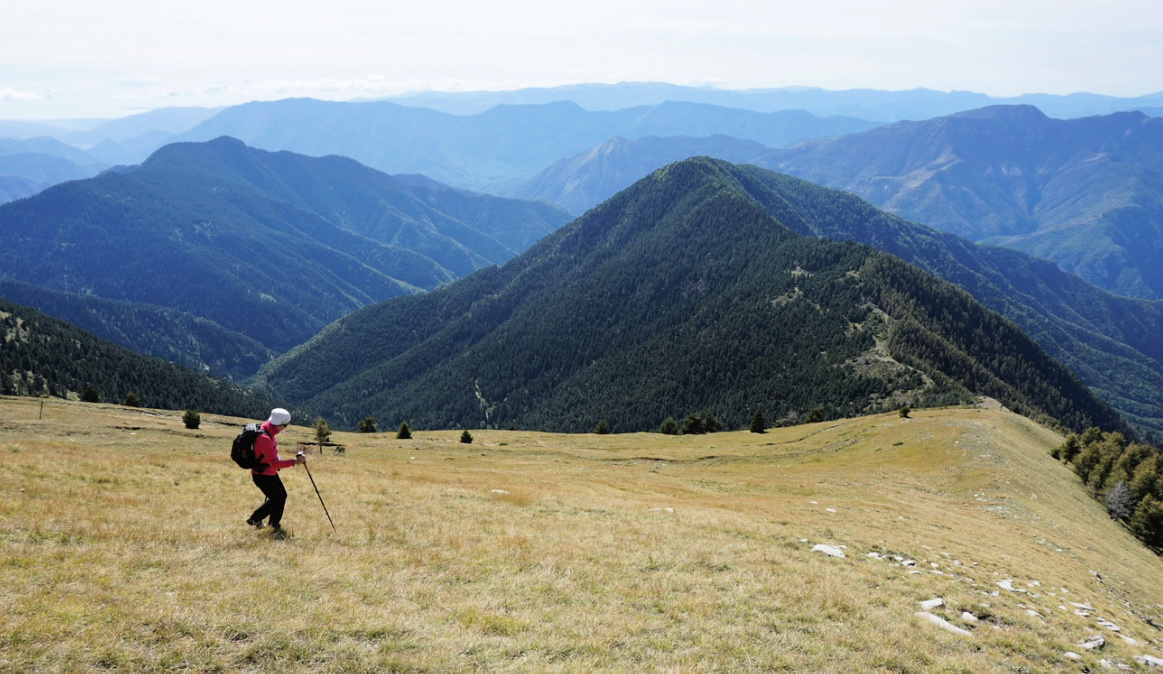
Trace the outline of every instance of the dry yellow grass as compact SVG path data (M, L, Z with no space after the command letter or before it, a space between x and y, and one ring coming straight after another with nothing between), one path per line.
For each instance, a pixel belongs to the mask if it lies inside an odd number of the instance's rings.
M335 433L346 454L311 455L311 471L339 531L334 534L302 468L282 471L290 496L285 523L293 536L280 542L242 523L261 496L226 454L242 420L204 415L201 430L185 430L178 413L50 401L26 399L0 398L0 671L137 671L530 672L757 671L1024 672L1097 671L1100 658L1138 668L1134 655L1163 656L1163 563L1107 518L1070 472L1046 454L1061 438L1021 417L980 408L919 411L906 421L894 414L775 430L678 437L648 434L600 436L474 430L474 444L459 444L459 432L415 432L415 438ZM916 617L920 602L936 597L946 605L933 611L973 634L951 634ZM293 427L280 438L286 456L312 436L308 428ZM1086 651L1077 642L1095 633L1107 638L1102 651ZM843 560L811 550L819 543L844 546ZM1112 620L1133 645L1095 622ZM962 621L963 610L983 618L976 625ZM1093 608L1084 617L1071 602Z

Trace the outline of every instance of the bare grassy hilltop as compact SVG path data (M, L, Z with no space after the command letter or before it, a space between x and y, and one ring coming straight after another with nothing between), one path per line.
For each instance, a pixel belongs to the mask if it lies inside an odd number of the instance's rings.
M394 433L333 435L345 453L312 454L308 465L338 530L333 532L303 468L282 471L290 496L285 523L292 536L278 541L243 524L261 496L227 453L242 420L203 414L200 430L186 430L179 413L29 398L0 398L0 671L571 672L609 671L1014 672L1099 671L1105 665L1144 669L1143 655L1163 659L1163 562L1107 517L1070 471L1047 454L1062 438L1000 409L958 408L866 417L775 430L693 436L552 434L477 430L467 445L456 431L415 432L412 440L397 440ZM306 427L291 427L279 440L285 457L314 437ZM1105 645L1089 650L1080 643L1097 634Z

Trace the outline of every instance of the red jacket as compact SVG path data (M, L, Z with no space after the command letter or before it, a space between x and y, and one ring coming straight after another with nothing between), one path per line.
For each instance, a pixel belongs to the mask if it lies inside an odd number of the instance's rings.
M284 460L279 457L277 443L275 437L280 431L278 427L272 426L268 420L260 426L264 432L256 437L254 447L255 455L257 462L266 464L267 468L260 473L252 469L252 473L270 476L277 475L278 470L296 465L297 459Z

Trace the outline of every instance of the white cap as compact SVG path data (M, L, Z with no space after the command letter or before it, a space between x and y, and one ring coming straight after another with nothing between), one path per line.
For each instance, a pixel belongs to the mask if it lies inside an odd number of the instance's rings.
M271 411L270 419L269 420L272 425L276 426L289 424L291 420L291 415L287 410L280 408L276 408Z

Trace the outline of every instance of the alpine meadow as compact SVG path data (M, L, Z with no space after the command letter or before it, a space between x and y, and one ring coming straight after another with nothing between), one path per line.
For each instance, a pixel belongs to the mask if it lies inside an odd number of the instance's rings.
M1163 12L1144 0L1113 3L949 3L671 3L666 6L473 3L204 3L188 6L14 4L0 34L0 672L574 673L701 672L1078 674L1163 668L1163 92L1150 93ZM846 89L770 84L815 79Z

